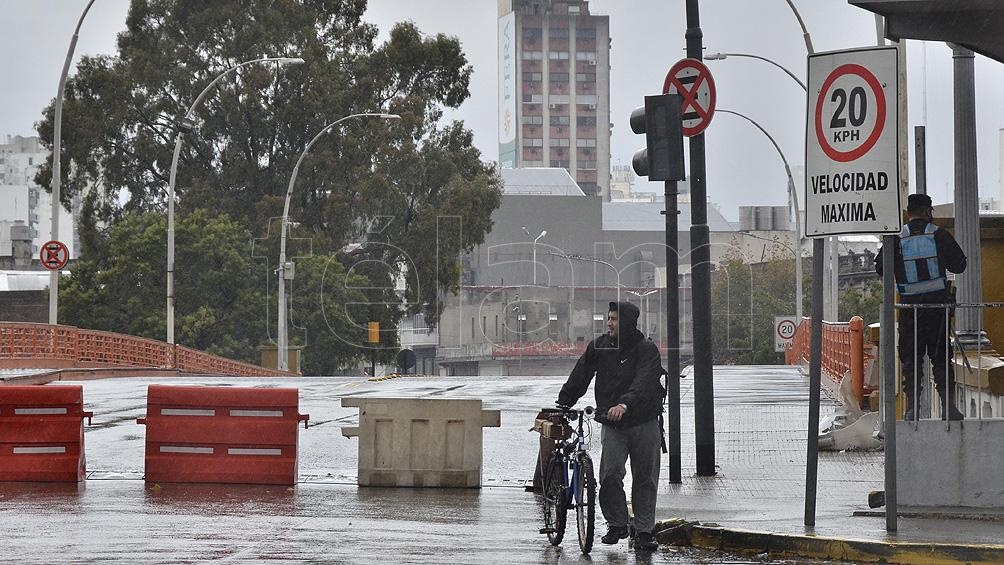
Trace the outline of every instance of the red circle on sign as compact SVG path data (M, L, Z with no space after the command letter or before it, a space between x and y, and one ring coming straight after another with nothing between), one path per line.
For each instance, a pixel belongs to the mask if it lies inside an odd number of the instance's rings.
M882 88L876 77L864 67L858 64L849 63L840 66L833 70L823 83L816 103L815 122L816 137L823 152L834 161L841 162L848 162L856 160L864 155L877 143L884 127L886 116L886 103ZM876 120L872 132L861 145L850 151L839 151L831 146L823 133L822 122L822 109L825 96L835 80L847 74L855 74L864 80L872 90L876 100Z
M49 270L58 270L63 268L67 264L69 257L68 247L60 241L53 240L47 242L41 246L40 253L40 259L42 266Z
M777 330L778 336L784 339L789 339L793 337L795 333L796 327L793 321L789 320L782 320L777 326ZM790 326L790 335L784 335L789 332L781 329L787 327Z
M674 88L684 98L680 112L684 115L689 114L688 109L697 114L698 124L688 127L684 125L682 129L683 135L690 137L700 134L708 127L714 114L716 103L716 90L714 81L710 71L702 62L696 59L686 58L677 62L668 72L662 90L663 94L670 94L670 89ZM708 86L709 92L708 108L704 108L697 99L699 89L706 82ZM696 75L690 87L685 86L678 74L686 70L696 71Z

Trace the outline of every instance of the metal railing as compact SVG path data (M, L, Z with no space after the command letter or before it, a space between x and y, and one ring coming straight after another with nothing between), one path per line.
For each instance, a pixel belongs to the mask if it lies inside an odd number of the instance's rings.
M990 380L990 369L1000 369L1004 364L994 352L985 337L982 311L988 308L1004 308L1004 303L949 303L897 304L900 337L898 345L899 360L904 364L899 382L905 400L904 419L915 421L927 418L949 420L958 418L944 417L953 407L967 419L1001 418L1004 410L1004 395L994 394ZM959 309L979 309L978 328L963 328L965 334L960 337L954 326L955 311ZM909 352L902 349L908 342L912 346L913 362L909 364ZM929 401L925 403L921 389L927 392ZM918 382L922 386L907 386Z
M864 323L860 317L854 315L849 322L831 322L823 321L822 350L822 372L838 385L846 376L850 376L855 397L859 404L863 403L866 395L873 389L866 386L864 376L867 362L874 358L870 344L866 346L864 342ZM785 353L785 363L791 365L808 364L811 344L811 318L803 317L790 344Z
M151 339L110 332L77 328L72 326L13 322L0 322L0 366L14 367L29 364L36 366L51 364L48 368L75 367L130 367L164 369L174 369L187 373L241 376L291 376L291 373L269 369L252 364L228 359L200 351Z

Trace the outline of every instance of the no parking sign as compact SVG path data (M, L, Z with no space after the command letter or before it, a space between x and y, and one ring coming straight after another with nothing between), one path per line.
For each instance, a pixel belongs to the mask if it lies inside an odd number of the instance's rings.
M896 47L879 47L816 54L809 57L809 79L806 134L806 177L805 192L806 236L813 237L860 233L896 233L901 229L902 210L899 187L898 116L898 59Z

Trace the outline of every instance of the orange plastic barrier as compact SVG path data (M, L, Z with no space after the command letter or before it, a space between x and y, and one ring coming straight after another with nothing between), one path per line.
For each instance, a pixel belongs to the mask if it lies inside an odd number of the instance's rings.
M0 386L0 481L78 482L84 480L86 471L82 418L92 418L92 413L83 411L83 386Z
M309 416L298 414L298 388L256 388L149 385L148 390L147 416L136 421L147 426L145 465L145 481L150 482L187 483L223 483L295 485L297 474L298 423L302 421L306 427Z

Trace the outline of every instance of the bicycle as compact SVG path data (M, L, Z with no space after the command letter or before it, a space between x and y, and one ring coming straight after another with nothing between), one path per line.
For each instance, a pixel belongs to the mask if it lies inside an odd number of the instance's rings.
M587 450L588 427L584 428L585 419L596 411L588 406L583 410L574 410L567 408L545 409L544 412L561 412L563 429L570 429L570 421L577 421L577 428L573 434L562 433L560 438L556 439L555 449L542 476L544 521L544 527L539 533L546 534L550 543L555 546L560 544L564 536L568 509L575 508L579 547L583 554L588 554L593 546L596 486L593 464Z

